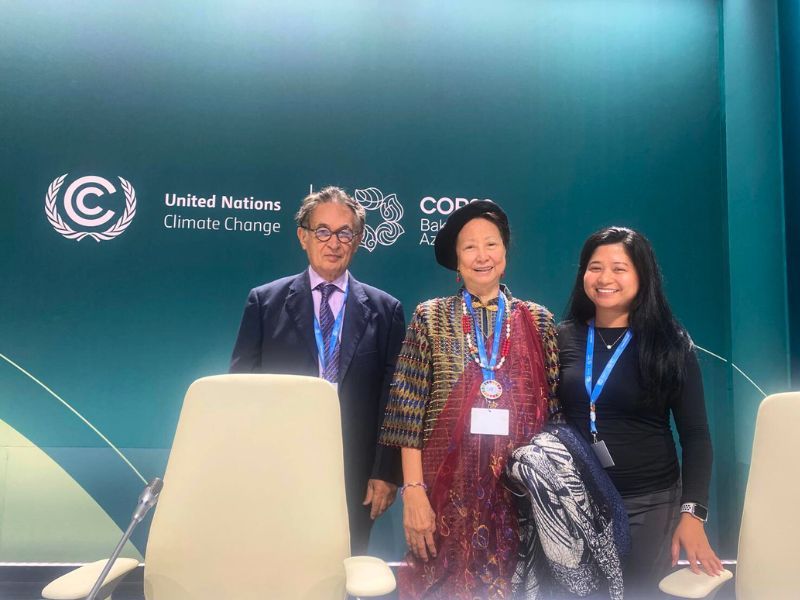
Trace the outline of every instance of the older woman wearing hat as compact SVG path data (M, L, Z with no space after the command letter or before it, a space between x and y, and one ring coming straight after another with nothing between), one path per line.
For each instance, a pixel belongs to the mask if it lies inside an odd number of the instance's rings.
M455 271L463 286L452 296L429 300L417 306L399 357L380 438L381 444L401 447L404 484L401 490L404 506L404 530L409 547L408 568L399 571L400 598L509 598L516 561L519 532L513 497L500 480L510 451L527 442L557 410L558 353L552 316L543 306L514 298L508 288L500 283L505 273L510 234L506 213L492 201L476 201L453 212L435 240L435 257L442 266Z

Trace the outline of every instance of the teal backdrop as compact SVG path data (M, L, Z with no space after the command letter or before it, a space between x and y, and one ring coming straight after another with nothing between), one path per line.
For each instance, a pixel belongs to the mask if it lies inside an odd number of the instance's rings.
M787 253L787 280L789 296L789 319L792 361L791 365L792 381L794 386L800 385L800 234L796 225L800 222L800 171L797 167L800 161L800 3L790 0L784 0L779 3L780 29L780 42L779 49L781 60L781 108L783 143L784 191L785 202Z
M308 189L340 184L369 204L390 203L403 235L376 238L375 246L358 250L352 268L354 275L397 296L409 315L418 301L456 290L452 274L436 266L431 246L437 226L456 204L477 198L498 201L510 215L513 234L507 281L515 295L543 303L560 316L575 276L579 249L587 234L607 224L627 225L645 232L657 249L673 308L699 345L720 357L700 353L716 460L712 486L711 537L723 556L734 557L756 407L763 396L730 366L731 359L768 393L789 389L789 346L777 3L772 1L620 1L383 2L362 0L287 2L64 2L4 3L0 32L0 355L0 561L83 561L107 555L127 522L142 484L133 470L54 393L107 437L145 478L162 475L185 389L197 377L225 372L247 292L255 285L305 268L293 225L293 214ZM404 544L398 506L376 524L372 550L387 558L401 558ZM143 527L127 552L143 553L147 532ZM380 210L368 211L368 226L380 226ZM106 190L89 176L104 178L114 189ZM79 531L92 540L78 545Z

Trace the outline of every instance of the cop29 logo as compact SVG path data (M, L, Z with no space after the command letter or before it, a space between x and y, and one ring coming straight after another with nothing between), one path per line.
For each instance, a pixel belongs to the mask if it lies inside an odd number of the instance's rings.
M384 195L378 188L370 187L368 188L355 190L355 200L368 212L378 212L383 222L374 227L366 223L363 238L360 245L370 252L374 251L379 244L386 246L392 245L405 231L400 224L404 211L395 194Z
M45 198L45 213L49 222L58 233L67 238L79 241L89 236L97 242L110 240L122 234L130 224L136 213L136 197L134 189L128 180L118 177L125 199L124 208L121 215L108 228L101 229L117 216L117 211L102 207L98 202L99 198L107 194L114 194L117 190L113 183L105 178L94 176L84 176L73 181L67 188L61 201L58 203L59 193L68 173L56 178L50 185ZM67 217L66 221L59 210L59 204L63 209ZM87 205L87 197L93 197Z

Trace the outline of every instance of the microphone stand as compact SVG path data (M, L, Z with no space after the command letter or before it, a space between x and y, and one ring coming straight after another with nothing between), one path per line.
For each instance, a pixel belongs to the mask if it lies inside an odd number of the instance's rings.
M85 600L94 600L104 583L107 576L116 560L119 556L124 546L131 536L136 526L141 522L148 511L157 503L160 492L163 486L163 482L160 478L156 477L147 485L139 497L138 503L129 525L107 562L89 594Z

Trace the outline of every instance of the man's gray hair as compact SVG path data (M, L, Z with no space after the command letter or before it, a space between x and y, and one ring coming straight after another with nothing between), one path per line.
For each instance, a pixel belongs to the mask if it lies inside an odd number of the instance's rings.
M308 227L311 213L318 205L330 202L345 205L354 213L355 219L356 235L360 235L364 231L366 216L366 211L361 205L341 188L334 186L328 186L317 192L311 193L304 198L298 211L295 216L295 221L299 227Z

